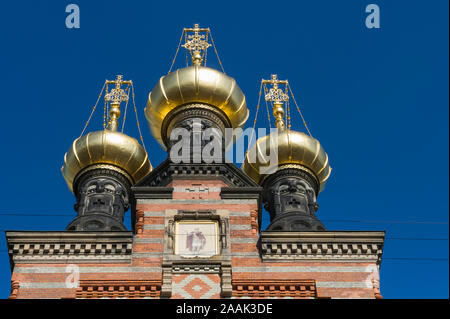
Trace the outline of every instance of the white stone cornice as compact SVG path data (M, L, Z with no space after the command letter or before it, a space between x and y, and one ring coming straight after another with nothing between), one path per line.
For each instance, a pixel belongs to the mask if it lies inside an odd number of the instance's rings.
M326 231L322 232L261 232L261 255L263 261L277 262L300 261L316 261L320 260L337 261L363 261L380 263L383 249L384 239L384 232L375 232Z
M50 231L48 232L6 232L9 255L12 263L65 263L69 262L76 263L115 262L131 262L133 243L133 237L131 232L58 232Z

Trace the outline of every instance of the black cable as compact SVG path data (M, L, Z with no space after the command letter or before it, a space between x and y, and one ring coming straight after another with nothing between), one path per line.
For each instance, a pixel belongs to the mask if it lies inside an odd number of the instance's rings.
M378 223L397 224L433 224L446 225L450 224L448 222L438 221L409 221L383 220L320 220L323 222L330 222L345 223L349 222L358 223Z
M382 260L386 260L405 261L434 261L438 262L445 261L449 261L449 259L447 258L421 258L403 257L386 257L388 258L382 257Z
M0 216L28 216L45 217L54 217L67 216L71 216L75 217L76 216L75 212L74 214L21 214L7 213L5 214L0 214Z
M386 237L385 239L388 240L404 240L421 241L433 240L438 241L449 241L449 238L399 238L401 237L397 238Z
M321 220L322 222L351 223L375 223L398 224L425 224L446 225L450 222L440 221L415 221L393 220L328 220ZM39 217L43 216L47 217L48 216L52 217L69 216L75 216L76 214L75 212L72 214L43 214L21 213L0 213L0 216L35 216Z
M417 257L419 258L411 257L382 257L382 260L397 261L427 261L438 262L449 261L449 259L447 258L423 258ZM9 251L5 250L0 250L0 253L6 253Z
M386 237L385 240L390 240L409 241L449 241L449 238L423 238L405 237ZM15 231L13 230L0 229L0 231L4 232L5 231ZM19 230L22 231L37 231L35 230Z

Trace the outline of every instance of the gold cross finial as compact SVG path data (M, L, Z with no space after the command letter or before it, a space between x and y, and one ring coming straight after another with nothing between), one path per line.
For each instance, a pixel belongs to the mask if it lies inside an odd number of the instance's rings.
M198 24L194 24L194 28L183 28L186 35L185 40L186 42L182 46L190 52L193 65L201 65L202 62L207 50L211 45L208 41L208 35L210 31L209 28L200 28Z
M122 75L117 75L116 80L105 80L106 84L114 84L115 86L110 92L105 95L105 101L111 103L109 114L110 118L109 129L113 131L117 131L118 125L118 121L117 121L121 114L120 109L120 103L124 101L128 101L128 96L125 92L121 87L125 84L128 85L132 85L132 81L124 81Z
M122 88L121 89L122 84L127 84L131 85L131 81L126 81L122 80L123 75L117 75L117 76L116 80L110 81L112 80L106 80L107 85L108 84L113 84L116 86L109 93L105 95L105 100L110 103L115 104L123 102L128 100L128 96Z
M262 80L262 84L271 84L272 86L269 91L269 92L265 94L265 100L272 102L273 114L276 120L275 124L278 129L283 130L285 129L285 122L283 118L285 113L283 103L289 101L289 96L277 85L281 84L288 85L288 80L279 80L276 74L271 74L271 80Z
M272 74L271 76L272 80L263 80L263 83L269 84L273 84L269 91L265 96L266 101L270 101L274 103L281 103L289 100L289 96L283 92L283 90L278 87L278 84L286 84L289 82L286 80L280 80L278 79L276 74Z

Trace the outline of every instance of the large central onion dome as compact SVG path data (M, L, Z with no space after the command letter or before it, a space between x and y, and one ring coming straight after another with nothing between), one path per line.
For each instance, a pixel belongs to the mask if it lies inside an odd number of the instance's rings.
M206 66L206 51L211 45L208 41L212 36L209 28L202 28L196 23L193 28L184 28L183 33L186 41L184 45L179 44L177 51L181 45L191 55L192 66L187 67L171 72L172 66L167 75L162 76L150 93L145 110L145 115L152 134L164 149L170 150L172 144L171 133L174 128L188 128L192 133L199 128L198 123L204 129L211 127L220 130L223 138L226 128L239 128L243 127L249 115L244 95L234 79L219 71ZM222 66L216 50L215 51L219 62ZM176 54L172 65L176 58Z
M225 126L233 128L242 127L248 118L249 112L246 106L245 96L234 79L219 71L211 68L197 65L194 65L189 67L177 70L165 76L161 77L158 83L150 93L145 110L145 115L148 121L152 134L164 148L167 147L167 140L170 135L171 126L171 122L175 116L188 108L202 108L212 112L223 121Z
M319 187L318 192L322 191L331 173L331 167L329 166L328 157L318 140L301 132L289 130L285 130L280 132L270 134L259 139L248 152L243 165L242 170L257 183L262 185L264 181L269 175L261 173L270 161L270 152L277 151L277 162L276 167L271 167L273 173L276 171L287 168L296 168L305 171L314 177L315 181Z

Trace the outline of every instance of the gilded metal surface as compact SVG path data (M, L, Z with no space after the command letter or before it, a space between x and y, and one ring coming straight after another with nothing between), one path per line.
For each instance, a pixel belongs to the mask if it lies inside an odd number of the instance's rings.
M265 93L265 99L266 101L270 101L276 103L281 103L289 100L289 96L282 91L278 86L278 84L287 84L287 80L280 80L278 79L276 74L272 74L272 79L270 80L262 80L262 83L271 84L272 84L272 87L266 95Z
M125 81L122 79L123 75L117 75L117 76L116 80L112 81L106 81L107 84L114 84L115 86L110 92L105 95L105 100L112 103L119 104L124 101L128 101L128 96L125 92L121 87L122 84L126 84L130 85L133 83L130 81Z
M188 50L191 55L193 65L201 65L206 54L206 50L212 45L208 43L208 33L210 32L209 28L200 28L198 24L194 24L194 28L184 28L184 32L186 33L186 43L181 46Z
M64 178L70 190L73 191L73 181L77 174L82 170L91 165L98 164L110 164L118 167L126 171L135 184L148 174L153 169L146 153L137 140L122 133L106 130L89 133L75 140L69 150L65 155L64 164L61 169Z
M275 126L280 130L284 130L286 124L284 120L285 112L284 105L283 103L289 101L289 96L285 93L278 86L278 84L283 84L287 85L288 81L286 80L279 80L276 74L272 74L272 80L262 80L262 84L271 84L272 86L269 91L269 92L265 94L265 100L272 102L273 115L275 119Z
M303 166L310 170L314 174L320 185L320 191L322 191L331 172L331 168L328 162L328 157L318 140L303 133L289 130L286 130L278 133L278 160L277 169L283 168L290 164L295 164ZM256 182L261 185L263 181L268 175L261 175L260 168L267 165L271 147L271 140L275 135L271 134L258 140L249 151L242 166L243 171ZM256 163L249 163L251 158L256 158Z
M160 78L159 82L150 93L145 111L145 115L149 124L152 134L159 143L165 148L161 135L161 131L162 123L169 112L179 106L191 103L204 103L215 107L222 111L228 118L233 128L242 127L245 123L249 114L246 104L245 96L234 79L217 70L205 67L195 65L190 67L179 69Z
M120 107L120 103L124 101L128 101L128 96L122 88L121 89L122 84L132 85L132 81L125 81L122 79L122 75L118 75L115 81L106 80L106 84L114 84L115 86L111 91L105 95L105 101L110 103L110 109L109 113L110 121L108 128L113 131L117 131L118 125L118 119L121 114Z

